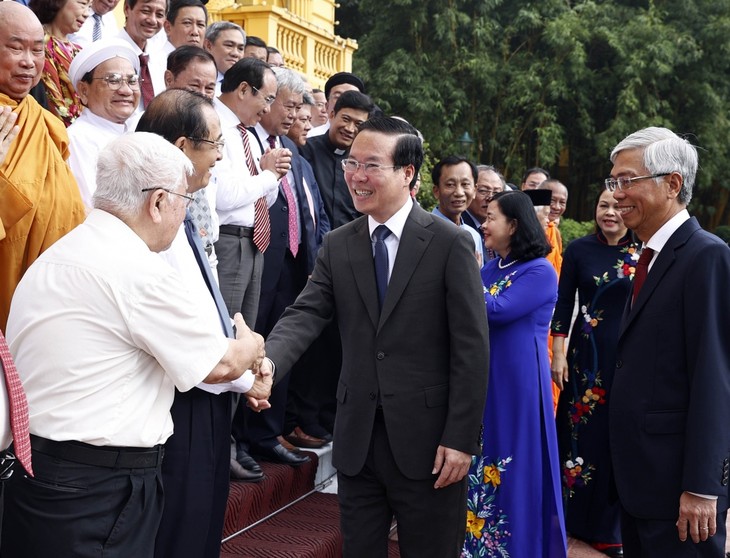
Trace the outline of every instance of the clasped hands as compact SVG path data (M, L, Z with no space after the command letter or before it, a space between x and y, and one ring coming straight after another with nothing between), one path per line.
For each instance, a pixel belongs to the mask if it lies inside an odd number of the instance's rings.
M277 175L277 179L280 179L287 174L291 167L292 154L290 150L285 148L276 148L272 149L267 149L260 159L259 163L262 170L268 170Z
M268 398L270 397L273 383L273 370L270 360L265 357L264 338L249 328L240 313L236 313L234 320L237 340L246 340L253 349L252 360L250 369L254 376L254 382L252 386L245 394L248 407L257 412L271 408Z

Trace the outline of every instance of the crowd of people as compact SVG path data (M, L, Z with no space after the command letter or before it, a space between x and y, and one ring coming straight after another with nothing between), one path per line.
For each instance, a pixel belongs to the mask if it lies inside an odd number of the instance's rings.
M730 344L721 322L729 309L730 250L687 213L698 165L696 147L666 128L646 128L624 138L611 153L612 173L595 200L595 232L564 247L558 226L568 203L568 188L542 167L528 168L518 186L509 184L497 168L450 154L430 169L436 207L427 213L416 200L424 156L423 139L414 125L378 110L355 73L331 75L321 92L285 66L280 51L226 20L209 25L206 5L197 0L124 0L125 26L117 30L113 0L0 2L0 361L8 396L0 398L3 425L0 469L4 503L1 556L218 557L230 482L261 482L263 460L296 467L310 460L305 450L333 443L344 557L385 557L394 519L402 556L565 558L570 534L611 557L724 556L730 453L727 429L730 388Z

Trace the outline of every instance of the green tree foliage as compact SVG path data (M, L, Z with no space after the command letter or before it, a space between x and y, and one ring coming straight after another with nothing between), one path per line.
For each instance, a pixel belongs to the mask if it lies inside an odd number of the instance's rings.
M614 1L520 0L345 0L347 14L355 14L356 24L343 21L342 28L358 32L359 49L354 58L354 71L363 76L374 99L388 113L404 116L421 130L429 143L433 161L460 150L455 141L467 130L475 140L471 155L478 162L496 164L512 182L529 166L543 165L570 187L568 216L590 220L595 193L612 168L608 159L611 148L627 134L647 125L667 126L701 146L701 168L692 209L709 229L730 221L730 183L722 179L730 173L730 0L618 0Z

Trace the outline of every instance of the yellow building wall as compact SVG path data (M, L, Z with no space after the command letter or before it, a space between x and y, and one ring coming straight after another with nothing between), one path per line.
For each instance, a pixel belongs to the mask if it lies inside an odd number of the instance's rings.
M269 45L276 47L282 54L287 67L302 73L313 87L323 89L325 81L333 74L342 71L351 71L353 55L358 46L355 40L342 38L334 33L336 3L332 0L238 0L210 0L206 6L209 14L209 22L227 20L242 26L247 34L259 37ZM124 0L117 5L114 12L121 29L124 24Z
M207 5L210 21L227 20L241 25L247 34L257 36L281 52L287 67L302 73L315 88L323 88L326 81L332 74L341 71L351 71L353 54L357 48L357 41L337 36L334 32L336 3L332 0L238 0L211 0Z

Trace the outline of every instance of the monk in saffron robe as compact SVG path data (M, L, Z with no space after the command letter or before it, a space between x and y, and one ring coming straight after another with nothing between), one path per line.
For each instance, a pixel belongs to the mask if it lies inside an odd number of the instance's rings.
M16 2L0 2L0 329L5 329L12 296L23 273L43 251L84 219L85 213L77 185L66 162L68 155L68 138L63 123L39 105L28 93L39 82L44 62L43 29L36 16L26 7Z

